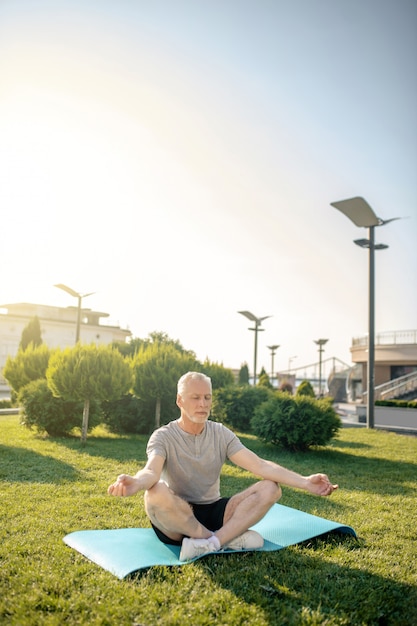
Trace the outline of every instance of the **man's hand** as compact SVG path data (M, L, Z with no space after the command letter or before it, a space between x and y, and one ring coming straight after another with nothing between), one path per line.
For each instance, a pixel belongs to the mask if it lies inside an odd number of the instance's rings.
M140 489L139 481L134 477L129 475L123 474L117 477L116 482L109 486L107 491L109 495L125 497L123 496L131 496L138 492Z
M316 495L324 496L328 496L332 494L334 490L338 489L338 484L332 484L326 474L314 474L307 477L307 490Z

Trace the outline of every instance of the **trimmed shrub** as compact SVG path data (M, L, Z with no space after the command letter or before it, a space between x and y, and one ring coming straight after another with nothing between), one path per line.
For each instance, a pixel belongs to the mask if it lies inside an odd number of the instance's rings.
M325 445L336 435L341 425L341 421L330 403L326 400L316 400L307 396L297 396L293 397L286 393L277 392L274 397L256 408L251 424L253 433L266 442L281 446L289 451L306 451L312 446Z
M274 393L265 387L243 385L239 387L235 386L216 390L213 391L213 398L212 415L214 420L224 423L225 425L242 432L251 432L251 420L254 414L255 409L269 398Z
M315 398L315 393L313 387L310 382L311 381L305 380L303 380L297 388L296 392L296 396L305 396Z
M25 351L20 350L14 358L9 355L2 373L12 389L17 395L22 388L32 381L45 378L48 365L51 353L51 350L44 344L35 347L33 344L30 344Z
M404 400L398 400L392 399L394 400L379 400L375 401L375 405L377 406L381 406L401 408L410 408L417 409L417 401L413 400L412 401Z
M118 350L106 345L85 345L78 343L74 347L55 351L50 360L46 373L47 383L53 394L66 400L83 402L81 439L84 444L89 430L90 406L95 402L116 400L129 392L132 380L132 371L129 363Z
M171 415L174 410L178 417L178 407L176 407L177 383L180 377L188 371L199 369L199 364L191 353L181 352L172 345L164 343L154 343L140 350L135 356L132 362L134 375L133 390L134 395L142 401L146 407L153 406L154 428L158 428L161 424L165 424L174 419Z
M269 375L264 371L260 374L257 384L257 386L262 387L267 387L265 388L273 389L273 385L270 381Z
M223 388L228 386L235 385L235 378L233 372L230 368L226 368L221 364L210 362L207 358L201 367L197 367L197 371L201 371L202 372L211 378L212 386L213 389Z
M81 419L83 406L83 402L67 401L60 398L54 397L45 379L39 379L28 384L19 392L19 401L21 408L21 424L31 429L35 427L39 433L46 432L51 436L58 437L68 435L74 427L81 427ZM99 411L98 407L95 403L91 408L90 428L99 423Z
M121 399L102 403L103 417L105 423L110 432L118 434L147 434L151 432L153 425L154 418L153 411L153 405L146 410L145 403L141 400L130 394L128 394ZM179 412L177 408L176 414Z

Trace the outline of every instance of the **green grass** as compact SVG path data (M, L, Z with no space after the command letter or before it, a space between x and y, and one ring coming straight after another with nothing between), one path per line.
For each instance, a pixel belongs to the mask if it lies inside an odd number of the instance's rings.
M96 428L83 449L78 439L45 439L19 426L18 416L2 416L0 422L0 623L14 626L79 624L119 626L190 625L264 626L268 624L339 625L417 625L417 438L363 429L345 428L329 447L302 454L290 454L260 443L252 437L242 436L243 441L256 452L304 474L325 470L341 488L326 500L286 488L280 503L353 526L359 538L332 536L271 553L252 553L211 556L182 567L157 567L122 582L66 546L61 539L68 533L80 529L149 526L143 507L143 495L124 500L106 496L107 485L121 472L134 473L145 461L146 436L118 437ZM252 483L250 474L226 465L222 479L222 492L228 496Z

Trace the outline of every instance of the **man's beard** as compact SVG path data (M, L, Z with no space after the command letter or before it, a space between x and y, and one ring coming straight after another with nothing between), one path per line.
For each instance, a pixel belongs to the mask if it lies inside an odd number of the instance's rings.
M209 417L210 416L210 412L208 412L207 416L204 417L194 416L183 410L186 416L192 423L200 425L205 423Z

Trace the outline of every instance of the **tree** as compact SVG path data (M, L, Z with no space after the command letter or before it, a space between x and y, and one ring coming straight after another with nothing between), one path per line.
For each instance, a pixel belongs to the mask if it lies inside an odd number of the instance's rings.
M265 387L271 389L273 389L273 385L271 384L269 376L263 367L262 367L257 384L258 386Z
M112 347L93 344L89 345L77 344L75 347L57 351L52 355L46 374L48 384L54 395L69 400L78 400L84 403L81 441L85 443L87 435L90 404L91 400L108 401L117 399L128 393L132 382L132 372L129 364L120 353Z
M115 341L111 344L113 348L117 349L122 355L126 357L133 356L138 352L147 341L142 339L137 338L133 338L127 343L119 341Z
M187 354L195 359L196 357L195 353L184 348L179 340L175 340L170 338L165 332L159 331L154 331L149 334L150 341L154 344L160 344L169 345L176 349L178 352L182 353Z
M235 384L234 376L232 370L227 368L220 364L211 362L206 358L202 365L201 371L211 378L212 384L213 389L217 389L227 387Z
M171 339L165 332L159 331L154 331L148 334L148 338L143 339L137 338L133 338L127 343L113 342L112 346L116 348L125 356L134 356L141 350L155 344L171 345L180 352L187 353L194 358L196 358L195 353L191 351L187 351L178 340Z
M239 385L244 385L249 384L249 374L248 363L243 363L239 371L239 376L238 381Z
M41 433L45 431L51 436L56 437L68 436L73 428L79 425L79 418L80 412L84 409L81 402L64 400L63 398L54 396L47 383L46 379L38 379L27 384L19 393L20 419L22 425L30 429L34 427ZM98 421L98 408L93 404L92 406L93 410L89 420L90 425Z
M39 318L35 315L28 323L26 327L23 329L19 346L19 350L24 351L28 348L29 345L36 347L42 344L41 330Z
M25 351L19 350L15 358L9 356L3 369L3 375L16 395L26 385L31 382L46 377L46 372L51 353L48 347L44 344L35 347L31 342L27 347Z
M303 380L298 387L296 391L296 396L306 396L310 397L315 398L315 393L313 387L310 382L311 381L305 380Z
M177 391L177 383L179 378L189 370L201 370L201 366L190 353L181 352L172 345L164 343L155 343L141 349L134 358L133 363L134 378L133 389L136 396L143 400L152 400L155 408L155 429L161 425L161 405L168 408L171 404L174 408ZM167 416L171 413L168 409Z

